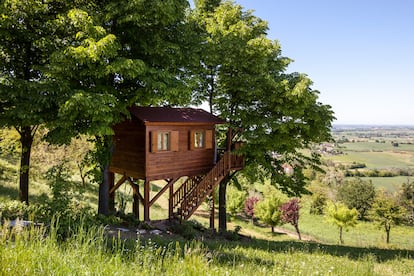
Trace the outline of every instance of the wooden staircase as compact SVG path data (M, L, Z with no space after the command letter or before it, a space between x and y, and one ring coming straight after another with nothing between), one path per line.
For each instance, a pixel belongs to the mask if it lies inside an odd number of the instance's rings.
M176 209L175 216L182 220L187 220L205 200L207 196L211 194L213 190L221 181L228 174L232 171L242 169L244 165L244 158L227 151L211 170L205 176L197 176L188 178L173 194L172 205L172 210Z

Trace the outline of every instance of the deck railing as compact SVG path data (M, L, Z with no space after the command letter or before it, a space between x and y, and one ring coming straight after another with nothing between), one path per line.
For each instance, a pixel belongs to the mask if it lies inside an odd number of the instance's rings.
M244 159L242 156L236 155L230 152L224 152L221 158L211 170L203 177L194 178L190 178L173 194L173 208L181 205L178 210L178 214L180 218L185 220L189 218L201 204L205 199L229 172L233 170L239 170L243 168L244 164Z

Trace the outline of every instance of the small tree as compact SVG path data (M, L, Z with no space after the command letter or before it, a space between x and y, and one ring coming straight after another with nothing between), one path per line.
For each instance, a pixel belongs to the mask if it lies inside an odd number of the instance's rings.
M256 197L254 196L246 199L244 206L244 211L247 216L251 218L251 222L254 223L255 213L255 207L257 203L260 200Z
M271 227L271 232L274 233L274 227L279 224L281 223L281 209L280 211L281 202L280 198L275 195L276 194L271 194L270 196L266 197L262 201L258 202L255 208L256 214L257 217L262 221Z
M386 234L386 243L388 244L390 240L390 231L393 225L397 225L402 222L407 213L405 208L399 205L396 199L392 196L382 191L376 198L372 206L371 212L371 216L373 220L377 222L380 227L384 227Z
M347 205L348 208L355 208L358 212L358 219L366 219L367 212L370 209L375 197L375 187L371 181L364 181L359 178L349 180L342 184L338 189L337 200L342 202Z
M326 206L327 198L324 194L320 193L314 193L312 196L312 200L310 208L310 214L322 215Z
M300 205L299 204L299 200L296 198L294 198L289 201L281 205L280 208L282 217L281 218L284 223L289 223L293 225L298 235L299 240L301 240L301 237L298 225Z
M354 208L350 209L344 204L339 202L337 203L328 202L327 206L326 211L327 220L331 223L339 228L339 239L341 244L344 244L343 237L343 230L347 230L349 226L350 227L354 227L357 223L358 215L358 211Z
M246 192L242 191L238 191L237 189L233 188L228 191L227 196L227 210L228 210L230 214L235 215L243 210L244 205L246 198Z
M409 178L406 183L403 183L399 194L399 199L402 206L407 209L407 223L411 225L414 225L414 182L410 182Z

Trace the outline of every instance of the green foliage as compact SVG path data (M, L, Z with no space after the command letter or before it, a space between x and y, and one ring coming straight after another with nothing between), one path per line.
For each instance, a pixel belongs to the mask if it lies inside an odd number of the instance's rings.
M27 217L27 213L28 207L24 202L14 201L6 201L4 202L0 202L0 222L4 221L5 220L13 220L18 218L22 219Z
M18 156L20 152L20 147L21 147L19 139L20 139L19 134L15 129L9 128L3 128L1 129L0 130L0 152L3 157L7 157L12 159L13 160L17 160Z
M226 202L227 210L230 214L235 215L243 210L244 206L244 203L246 199L246 192L237 190L237 189L230 187L229 187L227 191L227 197Z
M170 229L174 234L177 234L188 240L191 240L197 238L200 234L202 232L205 230L203 226L199 223L197 221L191 220L189 221L184 221L180 223L173 223Z
M358 215L359 219L366 219L367 214L374 200L375 196L375 188L371 181L365 181L359 178L347 180L338 188L337 195L337 200L342 202L346 204L350 208L354 208L358 211Z
M273 233L274 231L274 227L280 224L281 224L281 212L280 208L282 204L281 200L280 199L275 193L273 193L265 195L263 200L259 201L255 207L255 211L257 218L262 221L266 224L270 226L271 226L272 232Z
M326 216L328 221L339 228L339 240L342 245L344 241L342 236L343 230L347 230L349 227L353 227L357 224L358 212L355 208L350 209L344 204L340 202L334 203L329 201L326 210Z
M200 48L201 61L196 71L199 79L197 98L209 102L212 111L227 119L231 127L244 130L240 138L246 143L240 150L246 157L246 168L244 172L251 180L259 178L264 179L270 177L273 183L288 194L295 195L306 193L305 180L302 169L308 166L316 167L320 162L317 154L305 155L301 149L308 148L314 142L329 140L330 126L333 116L330 107L321 104L317 101L318 91L310 89L312 81L303 74L296 73L288 74L284 73L291 60L282 56L279 42L266 39L267 23L254 15L249 11L244 11L242 7L226 0L214 9L195 10L194 18L198 25L202 41ZM282 173L285 163L294 166L293 176Z
M414 183L409 180L407 182L403 183L401 188L399 192L399 199L401 203L402 206L408 210L407 215L406 222L409 224L414 225Z
M372 206L371 214L371 218L378 223L378 225L384 229L386 233L386 242L389 243L390 239L390 231L393 226L399 224L403 221L407 214L407 210L398 203L396 198L391 195L384 192L385 191L380 191L377 196Z
M309 212L311 213L309 214L322 215L324 214L324 210L326 206L327 202L327 196L321 193L315 193L312 195L312 199Z

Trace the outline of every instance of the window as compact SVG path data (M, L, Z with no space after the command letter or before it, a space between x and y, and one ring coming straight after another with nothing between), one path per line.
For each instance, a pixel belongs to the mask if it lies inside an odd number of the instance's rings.
M158 132L157 136L157 151L168 151L170 148L170 133L168 132Z
M204 136L204 131L195 131L194 134L194 148L204 148L205 137Z
M212 130L192 130L190 133L190 150L199 149L212 149L214 141L213 140L213 134Z
M178 151L179 145L179 135L178 131L151 131L151 137L150 151L154 153L159 151L163 152L164 151Z

